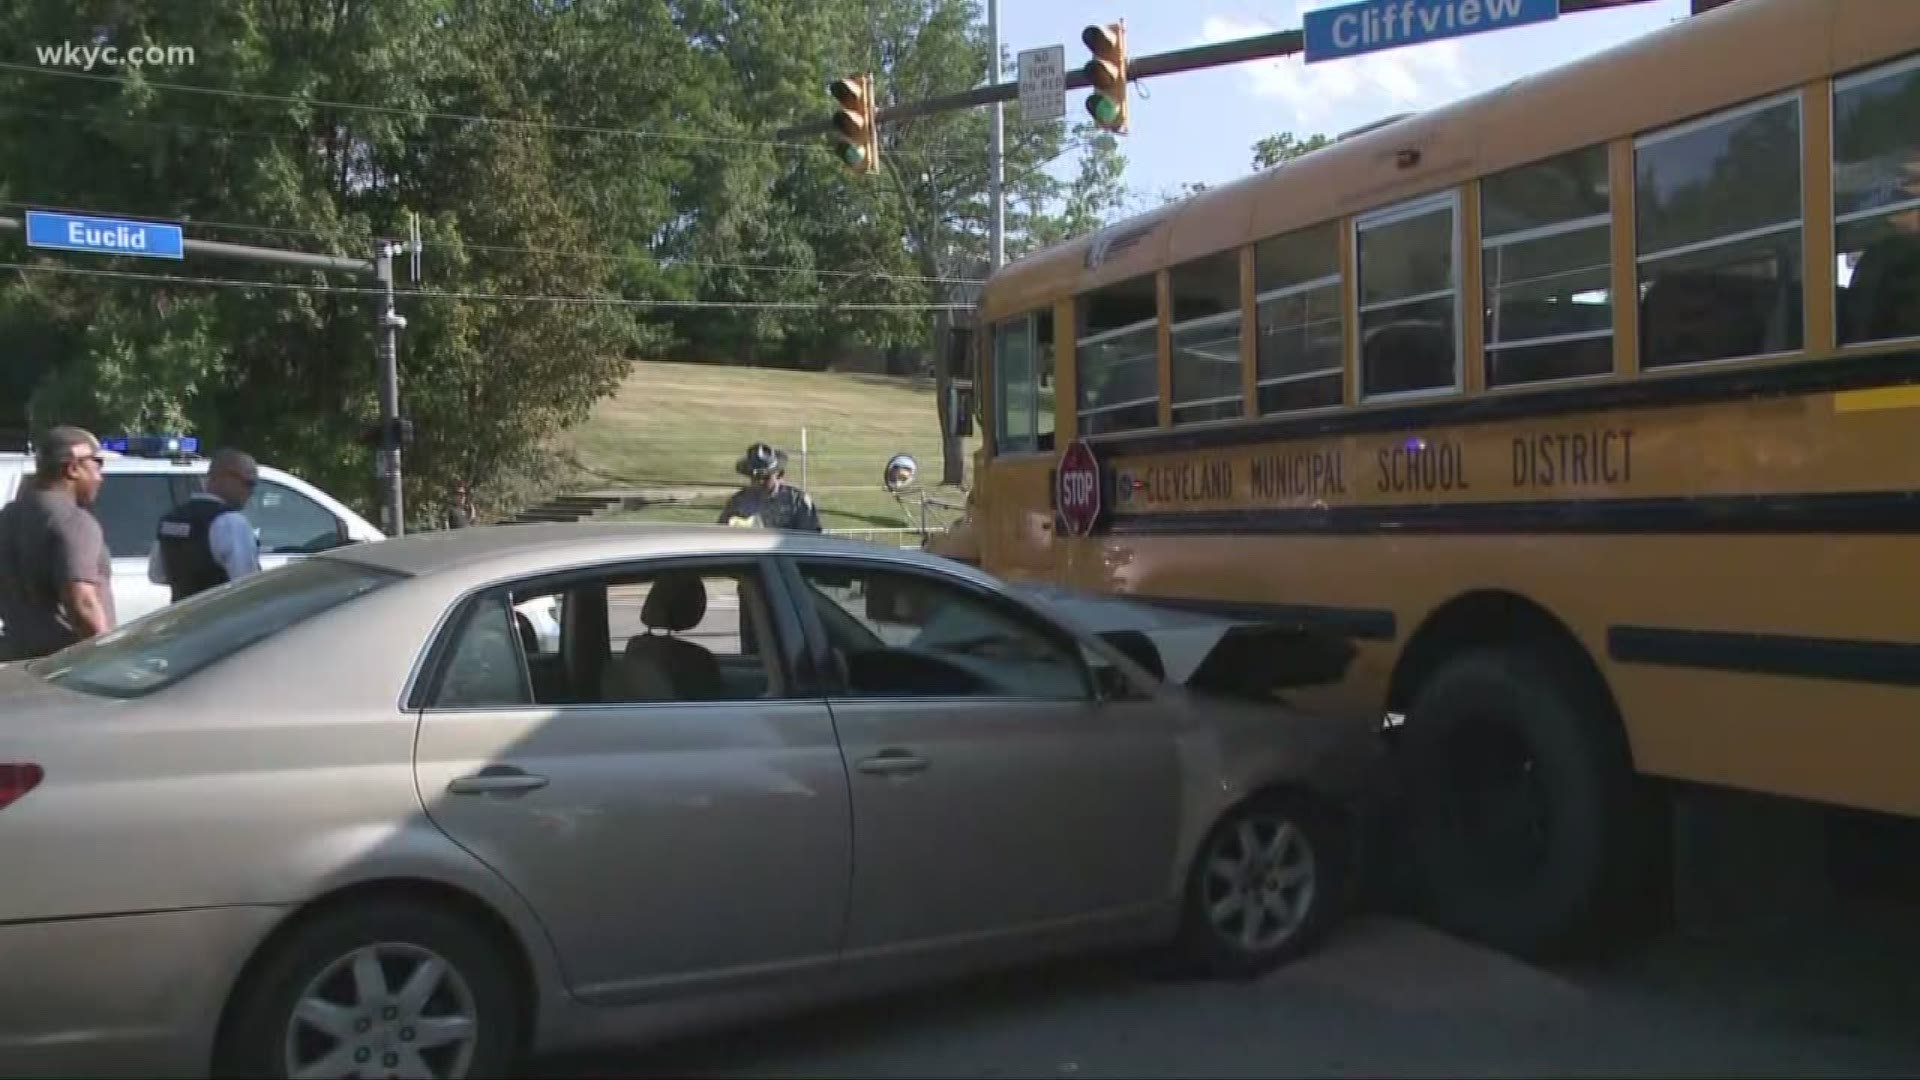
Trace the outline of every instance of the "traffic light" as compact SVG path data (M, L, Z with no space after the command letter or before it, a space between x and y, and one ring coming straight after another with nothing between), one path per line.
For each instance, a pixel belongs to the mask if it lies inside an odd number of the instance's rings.
M1083 69L1095 92L1088 97L1085 107L1098 127L1109 132L1124 133L1128 132L1127 63L1124 20L1104 26L1092 25L1083 29L1082 40L1093 55Z
M413 422L405 417L375 422L364 426L354 440L358 445L377 450L399 450L411 445L414 440L415 431Z
M875 170L878 162L878 145L872 75L868 74L834 80L829 89L840 107L832 119L838 144L836 151L841 160L857 173L865 174Z

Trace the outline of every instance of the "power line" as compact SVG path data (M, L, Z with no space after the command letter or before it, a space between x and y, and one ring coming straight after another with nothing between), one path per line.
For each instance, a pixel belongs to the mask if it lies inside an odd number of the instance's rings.
M554 121L540 121L277 94L143 79L136 85L140 88L296 105L308 108L326 108L460 123L494 125L534 130L725 145L761 146L818 153L832 149L820 143L621 128ZM126 77L69 70L11 61L0 61L0 70L134 86ZM899 152L923 156L964 158L976 156L965 152L930 149L895 149Z
M602 306L626 308L666 309L817 310L824 308L854 311L907 311L968 310L971 305L923 303L867 303L839 304L791 301L642 300L614 297L561 296L410 289L387 290L373 287L309 284L146 273L44 264L0 262L0 270L98 277L121 280L211 287L405 297L471 302L544 303L571 306Z
M647 256L655 265L770 273L809 274L829 277L945 284L982 284L981 279L933 276L862 270L834 270L815 267L705 261L672 256ZM426 249L460 247L467 250L512 254L526 254L614 262L639 262L643 257L615 253L468 243L456 244L442 240L423 243ZM330 238L332 234L313 229L198 220L190 217L182 220L185 225L196 228L308 237ZM91 216L119 217L128 216L125 212L0 200L0 206L22 209L43 210ZM337 252L326 252L343 257L353 257Z

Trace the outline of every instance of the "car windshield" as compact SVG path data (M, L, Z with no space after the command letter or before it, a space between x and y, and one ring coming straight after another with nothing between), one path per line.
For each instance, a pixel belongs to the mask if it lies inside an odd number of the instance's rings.
M165 688L265 638L400 579L400 575L342 560L311 559L246 578L169 606L99 637L88 639L30 665L28 670L54 684L78 691L116 698L137 698Z

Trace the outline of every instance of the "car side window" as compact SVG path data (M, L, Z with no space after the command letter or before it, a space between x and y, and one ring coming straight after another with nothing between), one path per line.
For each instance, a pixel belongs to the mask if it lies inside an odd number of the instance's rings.
M786 698L790 690L759 569L751 565L677 567L616 573L557 586L516 590L511 595L520 643L528 654L536 699L542 705L607 705L769 700Z
M496 595L472 606L457 633L433 703L440 708L501 708L524 707L533 704L533 696L521 650L518 627L503 599Z
M158 473L108 473L105 478L92 509L101 526L111 555L117 558L146 557L155 540L159 522L176 504L167 475Z
M1079 650L1042 623L959 584L912 571L804 560L799 567L846 692L857 697L953 697L984 696L1083 701L1092 696L1089 675Z
M311 554L341 546L340 522L333 514L311 499L283 485L270 480L261 480L246 505L245 514L256 532L262 554Z

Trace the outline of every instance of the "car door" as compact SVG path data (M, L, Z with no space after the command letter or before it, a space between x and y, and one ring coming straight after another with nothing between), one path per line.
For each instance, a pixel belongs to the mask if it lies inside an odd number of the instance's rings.
M823 652L817 661L834 675L828 698L849 770L856 839L847 956L966 943L983 935L1052 934L1072 924L1100 925L1153 912L1166 900L1178 829L1179 777L1173 730L1153 701L1097 696L1082 645L1022 604L953 575L893 562L807 556L789 564L788 582Z
M256 485L245 508L245 514L258 537L261 569L272 569L291 561L345 544L343 524L338 517L315 501L285 485L263 477Z
M650 563L492 590L468 603L434 661L433 689L423 711L415 765L431 820L525 895L550 932L574 992L589 1001L612 1002L830 968L836 959L845 917L851 852L847 782L824 699L792 675L802 636L790 610L770 602L760 561ZM513 605L552 595L565 595L560 658L531 677ZM671 619L657 618L650 594L691 580L701 592L698 612L680 603ZM755 650L743 651L739 629L743 607L760 629ZM650 652L671 656L671 664L637 664L635 656Z

